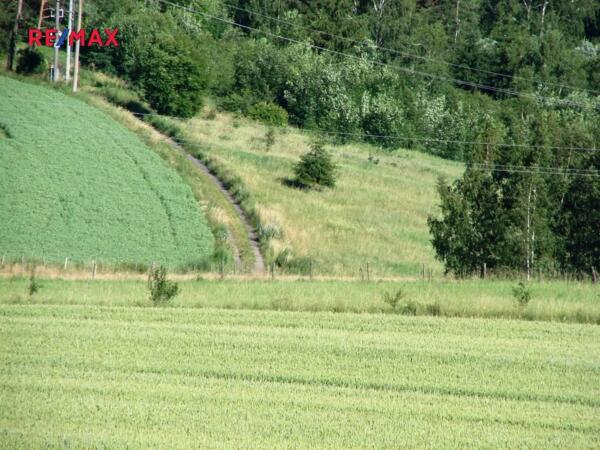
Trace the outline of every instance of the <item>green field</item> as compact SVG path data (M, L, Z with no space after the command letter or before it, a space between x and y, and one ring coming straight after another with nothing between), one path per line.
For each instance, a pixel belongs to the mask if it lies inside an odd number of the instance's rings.
M358 276L359 269L369 263L371 269L379 276L402 275L414 276L420 274L423 267L440 275L444 269L435 258L427 225L427 215L437 213L438 198L435 186L438 176L443 175L450 180L462 174L462 165L414 151L396 150L392 152L382 152L370 145L355 144L327 146L339 167L339 179L335 189L318 192L307 192L287 187L282 180L293 175L292 166L308 148L311 136L292 129L275 131L275 144L267 151L265 138L268 128L254 122L227 114L218 114L212 119L206 110L204 114L184 124L184 138L199 145L209 155L240 176L257 202L263 224L283 231L282 237L272 241L276 253L288 248L293 256L308 256L315 261L315 273L339 276ZM378 160L377 164L368 160L370 153Z
M0 253L8 260L32 259L49 263L61 263L68 257L74 262L141 263L161 262L176 268L201 262L212 253L213 237L189 186L134 134L107 115L79 100L50 89L0 76L0 127L5 131L0 136L0 222L3 226L0 242Z
M470 319L412 318L378 315L79 306L1 305L0 310L0 384L0 441L5 448L398 448L402 447L597 448L600 444L600 328L594 326Z

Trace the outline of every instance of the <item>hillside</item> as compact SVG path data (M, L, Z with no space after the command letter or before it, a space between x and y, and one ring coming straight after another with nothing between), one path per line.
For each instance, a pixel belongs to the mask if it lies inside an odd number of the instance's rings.
M268 128L255 122L224 113L214 114L205 113L185 123L185 138L192 150L194 143L241 177L256 201L262 221L268 228L281 231L281 235L272 240L275 256L288 249L291 259L307 257L314 261L314 270L316 274L357 277L361 267L365 270L367 262L375 276L417 276L424 269L441 274L442 266L435 259L427 224L427 215L436 212L438 197L435 189L437 178L442 175L449 179L458 178L464 169L460 164L415 151L400 150L381 152L375 147L366 144L326 145L338 167L339 178L335 188L320 192L299 190L286 185L285 180L293 175L292 166L307 149L311 140L315 137L292 128L275 130L275 140L271 148L267 148L266 135Z
M154 261L166 263L172 267L198 264L212 253L213 237L202 212L195 201L189 186L135 135L107 115L80 101L50 89L0 76L0 126L4 131L0 138L0 222L4 224L0 240L0 251L9 261L23 258L51 262L62 262L67 257L76 262L100 261L105 263L148 264Z

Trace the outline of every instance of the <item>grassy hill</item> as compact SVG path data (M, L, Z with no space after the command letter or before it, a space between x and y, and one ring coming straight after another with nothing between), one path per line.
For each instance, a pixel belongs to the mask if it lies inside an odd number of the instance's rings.
M107 263L147 263L158 261L174 266L183 266L200 262L212 253L213 237L189 186L135 135L107 115L84 103L54 90L0 76L0 128L4 131L0 135L0 223L4 224L0 239L0 251L8 260L22 258L59 262L68 257L73 261L98 260Z
M198 144L212 156L240 176L256 200L263 224L282 231L282 236L274 241L275 254L289 248L293 257L309 257L315 260L315 273L339 276L358 276L360 267L365 268L367 263L377 276L414 276L420 274L423 267L438 273L442 272L442 266L435 258L426 221L428 214L435 212L437 203L436 180L441 175L450 178L458 177L463 169L462 165L414 151L397 150L390 153L379 152L374 146L357 144L327 146L339 167L339 179L335 189L318 192L308 192L288 187L284 180L292 175L292 166L308 148L311 136L294 129L275 130L275 144L267 150L266 135L268 128L251 121L228 114L215 114L205 110L203 115L183 124L185 139Z

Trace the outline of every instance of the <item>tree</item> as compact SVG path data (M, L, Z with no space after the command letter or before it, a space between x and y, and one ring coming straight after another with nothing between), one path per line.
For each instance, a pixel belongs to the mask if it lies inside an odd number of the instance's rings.
M441 218L430 216L428 222L436 255L440 260L444 262L446 273L452 272L461 278L479 272L484 264L490 269L499 265L498 250L504 240L505 228L501 219L500 198L493 187L494 183L491 174L468 168L463 178L450 185L442 178L438 183L438 190L441 200Z
M197 64L187 54L171 54L160 48L154 47L147 53L139 82L144 92L144 97L159 114L173 115L186 118L192 117L199 111L202 104L202 94L206 84Z
M591 274L595 277L595 273L600 272L600 176L581 175L574 178L565 197L563 207L565 211L565 235L568 263L577 271ZM584 168L600 172L600 152L589 158L589 162Z
M336 180L336 167L329 154L323 147L322 143L312 143L310 151L303 155L298 163L294 166L295 182L298 186L305 188L310 188L322 186L327 187L334 187Z

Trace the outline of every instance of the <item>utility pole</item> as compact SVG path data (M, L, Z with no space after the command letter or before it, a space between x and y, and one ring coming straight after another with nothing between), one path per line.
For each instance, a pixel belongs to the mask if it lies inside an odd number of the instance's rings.
M58 82L60 78L59 59L59 48L54 44L54 61L52 73L52 79L54 82ZM57 34L60 30L60 0L56 0L55 19L55 29L57 30ZM58 36L56 39L58 40Z
M74 67L73 88L73 92L77 92L78 87L79 69L80 40L78 39L75 46L75 63ZM81 30L82 20L83 4L83 0L79 0L78 10L77 29L78 34Z
M46 4L46 0L41 0L40 4L40 8L39 15L38 24L37 28L40 29L42 24L44 9Z
M7 57L7 62L6 66L7 70L12 71L13 69L14 61L16 53L16 43L18 34L19 24L21 18L22 12L23 0L18 0L17 10L14 23L13 29L10 37L9 46L9 51Z
M70 75L71 69L71 53L72 47L70 44L69 36L67 34L66 51L66 61L65 78L65 82L69 82L71 77ZM68 21L68 33L72 33L73 17L73 0L69 0Z

